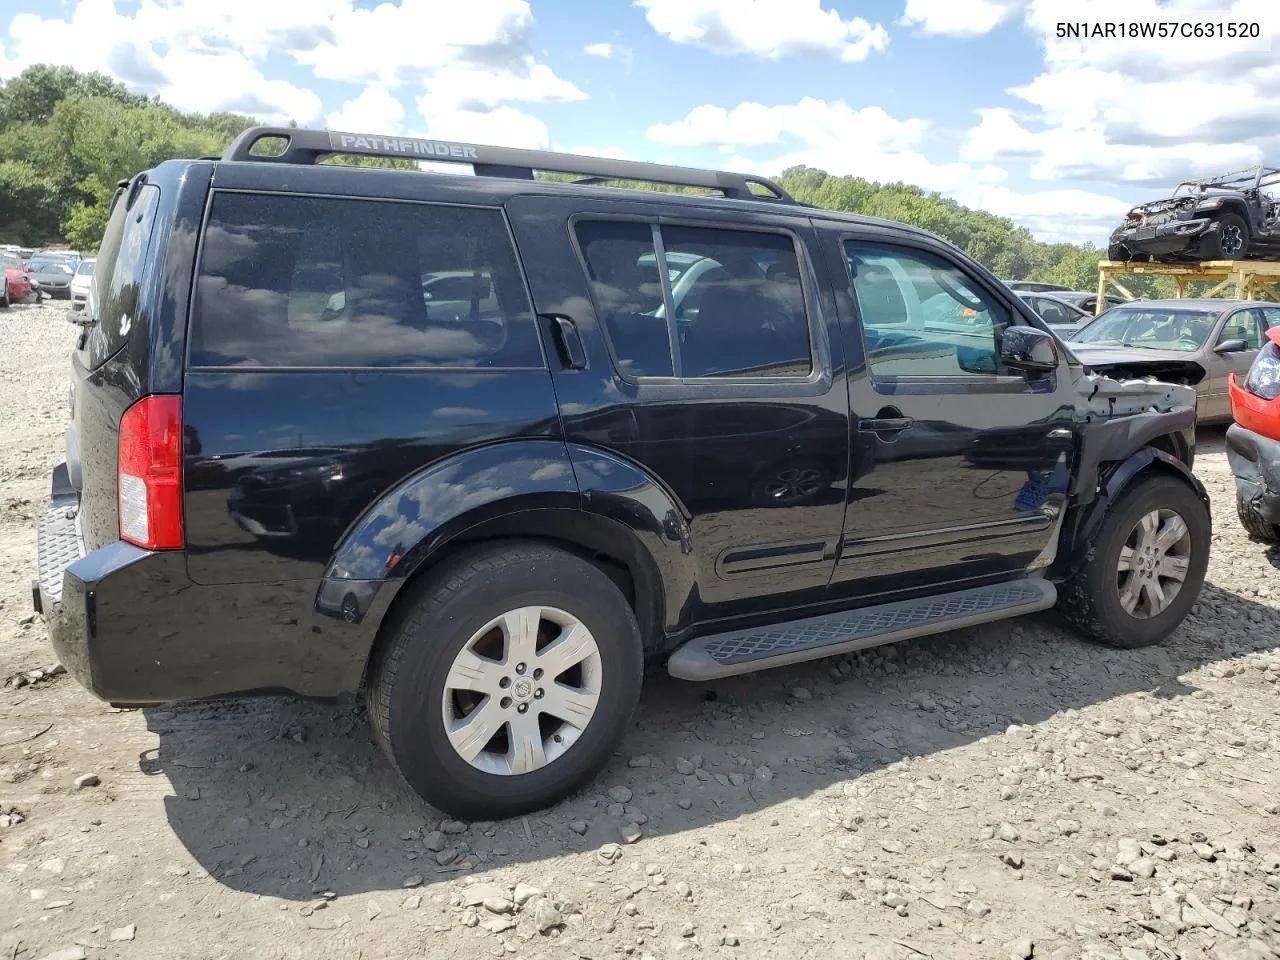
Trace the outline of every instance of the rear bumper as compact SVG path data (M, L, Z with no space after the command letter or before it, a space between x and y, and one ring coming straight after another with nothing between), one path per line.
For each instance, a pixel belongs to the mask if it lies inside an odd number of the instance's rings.
M1269 523L1280 524L1280 441L1271 439L1234 423L1226 432L1226 452L1240 497L1254 509L1256 513Z
M38 523L38 579L33 585L33 605L46 619L53 649L70 674L95 696L115 704L142 705L251 692L280 691L326 698L357 690L376 629L374 623L353 624L316 610L319 580L217 585L197 585L187 575L185 551L146 551L119 540L94 551L86 551L77 524L78 500L64 464L55 469L50 509Z

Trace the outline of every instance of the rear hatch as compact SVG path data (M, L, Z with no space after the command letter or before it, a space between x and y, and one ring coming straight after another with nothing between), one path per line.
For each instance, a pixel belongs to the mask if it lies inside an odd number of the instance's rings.
M79 522L85 548L90 552L118 539L117 444L121 414L145 392L149 363L145 325L151 312L142 292L150 287L145 281L161 190L142 175L118 190L102 242L72 358L72 424L67 433L68 480L80 499Z

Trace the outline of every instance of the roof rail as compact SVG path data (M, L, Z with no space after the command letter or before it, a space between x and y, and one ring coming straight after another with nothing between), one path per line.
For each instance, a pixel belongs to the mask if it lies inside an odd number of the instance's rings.
M237 137L222 156L223 161L251 161L310 165L329 155L356 155L439 162L471 164L477 176L534 179L534 170L583 175L591 182L630 180L678 186L700 187L720 191L726 198L794 201L780 186L767 178L728 172L633 161L581 156L554 152L421 139L318 130L261 126L248 129ZM253 147L262 140L284 139L285 145L281 153L270 155L252 153ZM765 189L768 195L751 191L752 183Z

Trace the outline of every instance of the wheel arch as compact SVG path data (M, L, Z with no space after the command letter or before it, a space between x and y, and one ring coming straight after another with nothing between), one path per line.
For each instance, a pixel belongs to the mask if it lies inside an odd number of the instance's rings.
M418 584L462 552L487 543L543 543L574 553L602 569L626 596L636 616L650 657L662 653L664 637L684 619L696 594L688 521L671 493L638 466L606 452L550 440L520 440L473 448L425 468L383 494L348 530L327 567L316 597L316 614L351 624L363 648L352 652L362 680L376 646Z
M1054 572L1056 577L1066 578L1074 574L1083 562L1087 546L1109 509L1124 492L1142 478L1156 474L1175 477L1187 483L1202 502L1211 519L1210 498L1204 485L1194 474L1189 465L1164 447L1177 447L1177 435L1161 434L1122 460L1106 462L1100 465L1096 495L1088 504L1077 508L1078 514L1071 526L1070 547L1060 555L1061 563Z

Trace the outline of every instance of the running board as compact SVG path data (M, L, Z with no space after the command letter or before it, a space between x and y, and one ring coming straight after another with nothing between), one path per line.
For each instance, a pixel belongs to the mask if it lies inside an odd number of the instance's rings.
M879 645L1038 612L1056 604L1056 587L1044 579L1033 578L912 600L905 600L757 628L711 635L692 640L677 649L668 660L668 672L675 678L694 681L705 681L842 654Z

